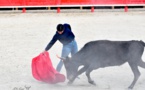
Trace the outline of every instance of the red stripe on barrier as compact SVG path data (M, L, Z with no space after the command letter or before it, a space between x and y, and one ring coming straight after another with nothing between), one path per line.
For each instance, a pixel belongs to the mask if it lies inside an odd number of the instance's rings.
M60 5L98 5L102 4L106 5L104 4L110 4L108 5L113 4L145 4L145 0L0 0L0 6L33 6L48 5L57 5L55 6Z

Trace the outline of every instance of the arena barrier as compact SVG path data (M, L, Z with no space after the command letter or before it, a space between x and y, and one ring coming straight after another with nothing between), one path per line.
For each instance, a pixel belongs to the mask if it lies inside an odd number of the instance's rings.
M59 14L60 10L60 7L74 7L78 6L82 7L85 6L89 6L93 7L91 9L92 12L94 12L94 6L123 6L125 7L125 11L128 11L128 6L145 6L145 0L0 0L0 8L15 8L13 7L23 8L23 12L24 12L27 10L24 8L29 7L57 7L57 11Z

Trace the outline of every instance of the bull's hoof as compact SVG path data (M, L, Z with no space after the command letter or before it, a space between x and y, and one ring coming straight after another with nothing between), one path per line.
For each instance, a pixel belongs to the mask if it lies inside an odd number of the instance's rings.
M93 81L89 81L89 83L96 86L96 83Z
M128 87L128 90L133 90L133 87Z

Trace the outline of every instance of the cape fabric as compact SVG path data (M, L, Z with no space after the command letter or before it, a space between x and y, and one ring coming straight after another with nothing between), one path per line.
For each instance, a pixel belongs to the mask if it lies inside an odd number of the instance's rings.
M32 59L32 66L31 64L32 69L32 73L33 77L37 80L51 84L59 83L60 82L64 82L65 80L65 76L62 74L61 74L55 70L52 64L51 60L49 56L49 54L47 51L43 53L41 53L37 56Z

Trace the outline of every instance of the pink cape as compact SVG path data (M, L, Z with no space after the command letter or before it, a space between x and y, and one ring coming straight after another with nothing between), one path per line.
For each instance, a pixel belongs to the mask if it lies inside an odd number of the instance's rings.
M32 66L31 64L32 68L32 73L33 77L37 80L51 84L54 84L60 82L64 82L65 80L65 76L62 74L61 74L55 70L52 64L51 60L49 56L49 53L47 52L43 52L45 53L41 53L37 56L32 59Z

